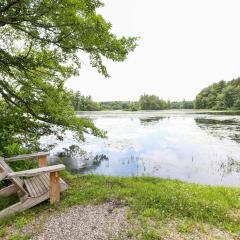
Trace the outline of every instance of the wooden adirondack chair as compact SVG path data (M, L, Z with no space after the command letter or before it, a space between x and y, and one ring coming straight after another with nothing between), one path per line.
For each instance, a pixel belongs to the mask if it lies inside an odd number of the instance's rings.
M0 158L0 181L8 179L13 184L0 190L0 196L7 197L13 194L17 193L20 200L19 202L5 209L0 212L0 218L23 211L36 205L50 198L50 203L57 203L60 199L60 193L68 188L67 184L59 177L59 171L65 169L65 166L61 164L52 166L48 166L48 161L47 159L48 153L39 153L35 154L17 156L12 158ZM15 172L11 169L7 163L10 162L29 159L33 159L34 158L38 158L38 162L39 168L19 172Z

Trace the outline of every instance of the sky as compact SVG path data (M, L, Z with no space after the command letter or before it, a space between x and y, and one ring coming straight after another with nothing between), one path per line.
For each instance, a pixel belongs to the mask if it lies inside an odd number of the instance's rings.
M129 54L128 58L125 62L119 63L108 61L104 62L112 78L103 78L85 59L79 77L68 80L66 86L75 90L79 90L85 95L91 95L95 101L128 100L138 100L140 95L144 93L157 95L161 98L167 100L193 100L198 92L208 85L221 80L230 80L240 76L240 0L131 0L102 0L106 5L97 11L104 16L106 20L113 24L112 32L119 36L137 36L141 38L135 51Z

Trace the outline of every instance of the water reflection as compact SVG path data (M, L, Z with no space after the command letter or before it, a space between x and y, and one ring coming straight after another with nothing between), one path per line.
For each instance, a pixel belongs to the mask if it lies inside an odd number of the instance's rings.
M202 118L196 118L195 121L200 124L204 124L207 125L211 124L212 126L212 124L217 125L238 125L238 124L235 120L231 119L228 119L224 120L226 119L220 120L216 119Z
M240 173L240 161L234 159L230 157L229 157L227 162L224 162L220 164L220 170L223 174L222 176L224 177L225 175L233 173L233 172Z
M198 126L203 130L211 134L215 137L217 137L221 139L223 139L227 138L234 141L238 143L240 143L240 122L236 119L225 119L221 120L217 119L201 118L195 118L195 120Z
M109 160L107 156L103 154L99 154L101 155L97 155L91 160L93 161L90 161L84 165L79 169L71 169L70 171L73 173L78 173L91 172L95 170L101 165L103 161L108 162L108 160ZM71 160L73 159L68 159Z
M82 149L80 146L76 145L71 145L67 148L63 148L63 151L57 153L55 157L53 159L52 157L52 162L57 161L57 159L60 159L67 167L67 169L73 173L81 173L87 171L91 171L96 169L100 166L103 161L108 161L108 157L107 156L103 154L95 155L94 156L92 152L88 152Z
M57 147L52 151L52 155L60 154L68 168L73 172L88 173L116 176L156 176L166 178L178 179L191 182L218 185L232 185L238 186L240 183L240 160L239 127L240 117L234 116L200 114L190 111L185 112L181 111L175 112L171 111L155 112L128 113L118 112L101 113L90 113L90 117L94 119L94 123L101 129L108 131L108 139L99 139L92 136L86 136L87 141L84 143L75 142L71 133L67 134L63 142L58 142L50 138L46 138L42 139L43 144L57 142Z
M144 126L157 124L161 121L167 118L166 116L160 116L156 117L151 117L143 118L139 118L141 124Z

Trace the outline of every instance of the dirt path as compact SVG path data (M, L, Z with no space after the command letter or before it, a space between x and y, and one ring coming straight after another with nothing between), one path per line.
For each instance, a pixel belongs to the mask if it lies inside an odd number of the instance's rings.
M33 237L32 240L44 240L48 239L55 240L96 240L107 240L119 238L128 227L128 223L126 213L126 207L117 208L113 203L107 203L102 205L96 206L77 206L70 209L67 212L54 215L46 222L40 234Z
M135 240L150 239L173 240L211 240L215 239L228 240L240 240L240 237L207 225L208 224L198 224L193 227L193 229L189 229L184 221L182 222L169 221L163 225L154 225L156 224L153 220L150 228L154 227L155 231L154 238L145 238L142 234L135 236L130 236L129 233L134 229L139 229L138 233L146 233L146 229L142 229L140 224L130 224L127 217L128 207L124 206L120 206L113 202L109 202L101 205L76 206L72 207L65 212L59 213L54 213L50 215L40 215L33 221L24 228L23 233L33 233L31 240L121 240Z

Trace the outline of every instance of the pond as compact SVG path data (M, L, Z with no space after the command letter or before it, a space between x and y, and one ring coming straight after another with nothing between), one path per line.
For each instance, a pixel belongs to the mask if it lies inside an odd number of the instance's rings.
M63 141L58 141L53 137L45 137L41 139L43 147L50 144L55 146L51 151L51 161L55 161L57 156L62 156L64 162L69 170L74 173L89 173L112 176L152 176L164 178L177 179L190 182L214 185L239 186L240 182L240 116L232 114L228 115L221 113L206 112L189 110L179 111L168 110L170 111L152 111L130 112L117 111L99 112L90 112L78 113L82 117L90 117L98 127L108 132L108 139L102 139L87 135L84 143L76 141L71 133L67 133Z

